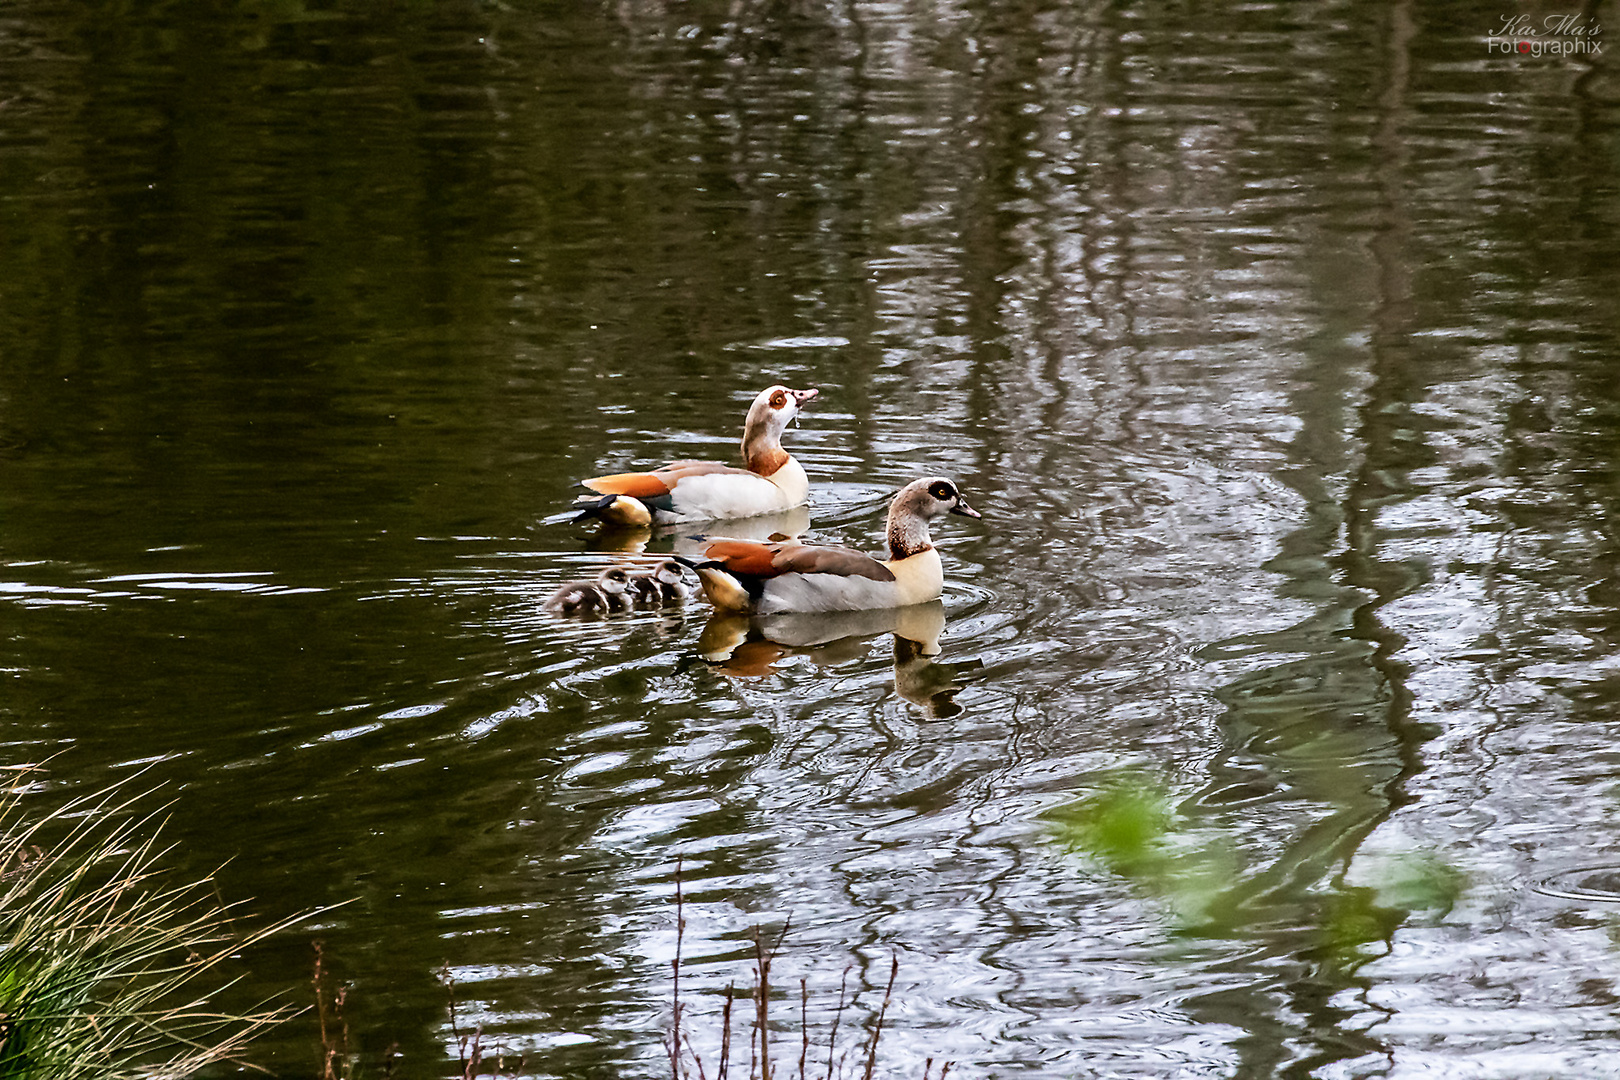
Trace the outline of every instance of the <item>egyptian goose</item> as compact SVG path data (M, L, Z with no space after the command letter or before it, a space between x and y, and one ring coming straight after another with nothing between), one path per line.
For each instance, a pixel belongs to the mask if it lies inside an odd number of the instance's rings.
M611 567L602 571L594 581L583 580L566 583L553 593L545 605L547 610L563 614L608 614L628 609L632 603L626 592L630 578L623 567Z
M688 588L682 580L683 567L671 558L660 562L646 572L631 575L629 582L629 593L637 606L654 607L683 603L689 594Z
M900 607L935 600L942 594L943 566L930 538L929 521L948 512L977 519L982 516L965 503L952 481L938 477L915 480L902 489L890 503L887 522L888 560L880 560L846 547L806 545L791 541L774 543L723 540L708 544L699 560L683 560L697 572L705 593L717 609L762 614L785 612L821 612Z
M808 499L808 481L802 466L781 447L781 437L787 426L818 393L817 389L795 390L777 384L759 392L748 411L742 442L744 469L715 462L679 460L649 472L630 472L591 478L581 483L599 497L581 496L576 505L584 513L612 525L642 526L704 520L747 518L800 506Z

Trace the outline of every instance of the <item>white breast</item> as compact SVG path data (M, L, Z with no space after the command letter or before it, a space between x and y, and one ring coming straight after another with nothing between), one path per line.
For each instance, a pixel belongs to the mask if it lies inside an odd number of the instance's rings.
M886 564L896 577L896 584L901 606L923 603L939 599L943 588L943 566L937 549L929 547L920 553Z
M807 475L798 461L790 456L785 464L767 479L780 490L784 501L783 508L799 506L807 501L809 488Z

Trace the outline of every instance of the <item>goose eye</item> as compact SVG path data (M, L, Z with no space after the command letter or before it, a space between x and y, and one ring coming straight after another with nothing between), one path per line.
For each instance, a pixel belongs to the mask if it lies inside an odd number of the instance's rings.
M786 396L783 391L778 390L772 394L769 403L773 409L780 409L786 404Z
M938 482L930 486L929 491L930 495L937 500L942 501L948 501L956 497L956 494L949 484L942 482Z

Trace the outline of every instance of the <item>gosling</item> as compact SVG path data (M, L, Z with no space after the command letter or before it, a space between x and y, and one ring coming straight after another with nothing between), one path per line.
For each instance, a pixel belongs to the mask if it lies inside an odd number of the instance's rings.
M630 576L623 567L611 567L602 571L594 581L584 580L569 582L560 587L548 600L545 606L548 611L561 614L578 615L604 615L626 610L632 605L627 592L630 586Z
M683 567L674 560L665 559L644 573L632 575L629 580L629 592L636 606L659 607L684 603L690 591L683 581Z

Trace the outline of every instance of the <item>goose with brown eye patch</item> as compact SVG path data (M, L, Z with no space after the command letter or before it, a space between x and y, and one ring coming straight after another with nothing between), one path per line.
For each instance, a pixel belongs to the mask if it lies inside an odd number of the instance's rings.
M696 521L747 518L791 509L807 502L809 482L801 465L781 446L782 434L818 392L815 388L796 390L777 384L758 393L746 415L742 446L743 467L739 468L718 462L685 460L673 462L654 470L601 476L581 481L593 494L578 497L575 504L582 516L593 517L611 525L638 527Z
M603 615L625 610L631 606L631 600L627 593L630 581L629 573L623 567L611 567L602 571L595 580L581 580L567 583L557 589L546 602L546 609L555 613L575 615Z
M888 559L880 560L846 547L801 544L791 541L768 543L728 540L709 543L699 560L680 559L695 570L707 597L719 609L760 614L840 611L903 607L938 599L943 589L943 566L931 540L929 521L949 513L977 519L982 516L967 504L951 480L927 477L908 484L891 500L887 522Z

